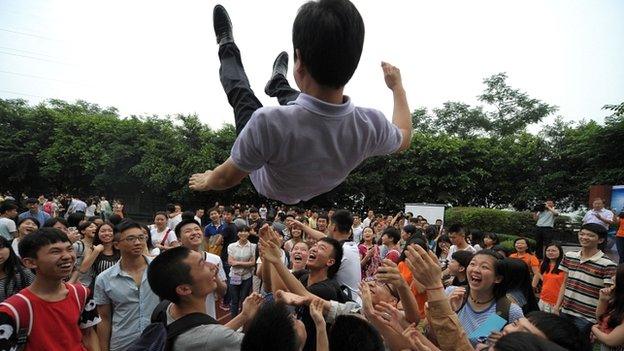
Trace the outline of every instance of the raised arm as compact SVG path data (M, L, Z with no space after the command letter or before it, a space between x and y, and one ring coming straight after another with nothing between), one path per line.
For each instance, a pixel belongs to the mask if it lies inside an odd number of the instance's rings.
M263 265L271 265L271 269L274 270L281 279L289 291L298 295L303 296L312 295L303 285L286 267L281 261L279 249L277 245L270 241L260 238L261 250L261 254Z
M239 184L249 173L241 170L235 165L231 157L223 163L213 170L209 170L204 173L193 174L189 180L189 189L197 191L220 190L225 190Z
M312 238L315 240L319 240L328 236L324 233L314 229L294 219L288 219L287 223L296 227L302 230L307 236Z
M403 87L400 72L398 68L386 62L382 62L382 67L386 84L393 93L394 105L392 123L400 129L402 136L402 142L397 152L400 152L408 149L411 143L412 129L413 127L409 107L407 101L406 93Z

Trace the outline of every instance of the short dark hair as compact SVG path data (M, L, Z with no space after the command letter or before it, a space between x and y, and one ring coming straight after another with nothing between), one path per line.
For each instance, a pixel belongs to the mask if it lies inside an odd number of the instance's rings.
M350 212L346 210L341 209L334 212L333 216L332 216L331 220L334 224L337 230L342 233L347 233L350 231L353 224L353 218Z
M329 224L329 218L327 212L320 212L317 217L317 222L320 219L325 219Z
M195 212L189 211L184 211L183 213L182 211L181 218L184 219L194 219L195 217Z
M230 206L226 206L228 207L224 207L223 213L228 213L233 214L234 212L233 208Z
M496 350L515 351L564 351L567 350L548 340L528 332L512 332L501 337L496 343L494 347Z
M596 223L589 223L582 225L581 230L585 229L597 235L598 235L598 237L602 239L606 239L607 237L608 232L607 231L603 226Z
M60 223L64 225L65 227L69 227L68 223L64 218L60 217L53 217L55 218L50 218L45 221L43 227L43 228L48 227L53 227L56 223Z
M300 57L294 57L301 60L312 77L318 84L333 88L339 88L345 86L355 72L361 56L365 32L364 23L356 7L349 0L321 0L319 1L310 1L301 6L294 21L292 35L294 51L299 50Z
M465 250L458 250L460 251L456 251L452 254L451 258L459 263L462 267L467 268L474 255L471 251Z
M70 241L64 232L56 228L42 228L35 232L22 238L19 242L18 249L21 258L30 258L37 259L37 253L41 248L55 243L64 242L70 242Z
M3 214L11 210L17 210L18 208L14 201L8 200L4 200L0 205L0 214Z
M177 224L174 230L175 233L178 240L180 240L181 236L180 238L181 231L183 226L190 224L195 224L201 227L201 225L194 219L190 219L186 218Z
M465 233L464 228L462 224L457 223L452 225L451 225L448 230L449 234L456 233L460 234L464 236L465 236Z
M117 230L115 233L116 239L119 239L122 233L125 231L129 229L135 228L143 230L140 224L131 219L123 219L117 226Z
M393 243L396 244L400 241L401 237L400 238L400 233L396 228L392 227L388 227L382 232L382 236L387 234L388 238L392 239Z
M330 244L333 248L333 256L332 258L336 261L333 265L328 268L327 273L328 278L333 278L337 273L340 268L343 255L343 250L342 246L340 242L332 238L328 237L325 237L319 240Z
M76 227L78 226L80 222L84 220L85 216L84 212L74 212L67 217L67 221L70 227Z
M25 203L28 204L37 204L38 202L38 200L36 198L30 197L26 199Z
M328 337L330 350L347 350L370 351L381 351L385 350L383 340L379 332L366 320L355 315L351 315L347 314L336 317L335 321L330 330Z
M252 213L257 213L259 212L257 208L255 207L251 207L250 209L249 207L249 212Z
M166 206L166 211L171 212L175 212L175 205L172 203L168 203Z
M585 341L576 325L570 320L566 318L562 318L554 314L541 311L534 311L527 314L526 317L536 328L543 332L547 339L571 351L582 351L587 349L587 341Z
M108 217L109 222L116 226L121 223L121 222L123 219L120 215L116 214L113 214Z
M183 262L189 255L191 250L182 246L180 246L164 251L154 258L148 267L147 276L150 287L155 294L161 299L170 301L174 303L180 303L180 298L176 291L177 286L184 284L192 284L192 278L190 273L191 267Z
M240 349L242 351L271 351L275 350L294 351L298 350L299 346L293 320L287 307L282 303L267 302L263 304L248 325L243 337ZM275 334L270 337L267 337L268 330Z
M35 218L30 216L28 216L17 220L17 227L19 228L20 225L24 222L28 220L33 222L38 228L40 227L40 223L39 223L38 219Z

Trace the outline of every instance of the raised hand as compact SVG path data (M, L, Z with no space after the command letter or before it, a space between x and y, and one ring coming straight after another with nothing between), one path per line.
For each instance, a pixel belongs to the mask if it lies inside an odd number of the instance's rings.
M384 75L384 79L386 84L389 89L393 91L398 88L402 88L402 81L400 71L398 68L386 62L382 61L381 65Z
M405 262L412 273L414 279L426 288L428 289L440 287L442 286L441 277L442 279L442 271L440 266L439 266L437 258L433 252L426 252L423 248L418 245L410 245L406 251L406 258Z
M376 275L376 280L381 282L391 284L396 290L403 285L407 284L406 282L400 273L396 264L392 260L385 259L382 264L384 264L378 268Z
M212 170L209 170L203 173L197 173L192 175L189 180L189 189L196 191L205 191L212 190L209 181L211 176Z
M324 308L324 304L322 299L314 299L314 301L309 305L310 314L317 328L325 328L325 320L323 314Z
M295 306L305 306L309 305L314 300L314 296L302 296L289 292L281 290L277 290L274 295L276 301L286 303L284 304Z
M375 306L375 314L383 320L385 324L390 327L398 333L402 333L408 327L410 323L406 320L404 315L397 308L386 302L381 302Z
M242 313L248 320L253 318L257 312L263 302L262 296L254 292L247 297L243 302L242 309Z

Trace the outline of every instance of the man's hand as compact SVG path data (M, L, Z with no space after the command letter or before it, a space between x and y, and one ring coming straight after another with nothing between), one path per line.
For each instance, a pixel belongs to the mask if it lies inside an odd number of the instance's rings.
M324 304L322 299L316 299L310 304L309 308L310 314L317 328L325 328L325 320L323 316L323 311L324 309L323 304Z
M390 260L384 259L381 267L378 268L376 275L376 280L385 283L387 283L393 286L396 291L402 286L407 284L402 276L399 271L396 264Z
M403 89L400 71L398 68L386 62L382 61L381 65L384 75L384 79L388 88L394 92L396 88L397 89Z
M302 231L305 225L301 222L295 219L288 218L286 222L287 226L292 226L293 228L302 229Z
M213 171L208 169L205 173L197 173L192 175L189 180L189 189L196 191L207 191L212 190L210 185L210 181L211 175Z
M281 254L278 246L274 243L270 241L265 240L262 238L260 238L260 251L263 262L269 262L275 264L281 264Z
M464 299L464 295L466 294L466 289L463 287L456 287L452 292L448 298L449 299L449 303L451 307L454 311L458 311L462 304Z
M426 252L423 248L418 245L410 245L406 250L406 258L405 262L412 273L414 279L426 288L429 289L441 287L443 286L441 281L442 275L441 267L439 265L436 256L432 251Z
M262 296L254 292L246 298L243 302L242 309L242 313L245 317L247 321L253 318L257 312L259 308L263 302Z

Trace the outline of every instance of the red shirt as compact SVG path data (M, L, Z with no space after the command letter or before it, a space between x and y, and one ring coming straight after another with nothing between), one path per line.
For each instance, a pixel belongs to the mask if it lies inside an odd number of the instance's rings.
M20 293L29 299L32 305L33 312L32 329L24 351L87 351L82 342L82 333L79 325L85 297L84 292L89 290L76 284L76 289L84 289L79 295L78 300L72 288L67 283L68 294L64 299L56 302L51 302L43 300L34 294L27 288L23 289ZM0 327L6 331L10 325L13 330L13 335L8 335L1 343L14 341L17 331L15 327L14 314L8 306L0 305ZM0 345L0 349L4 349L5 345ZM82 298L82 302L78 301Z

